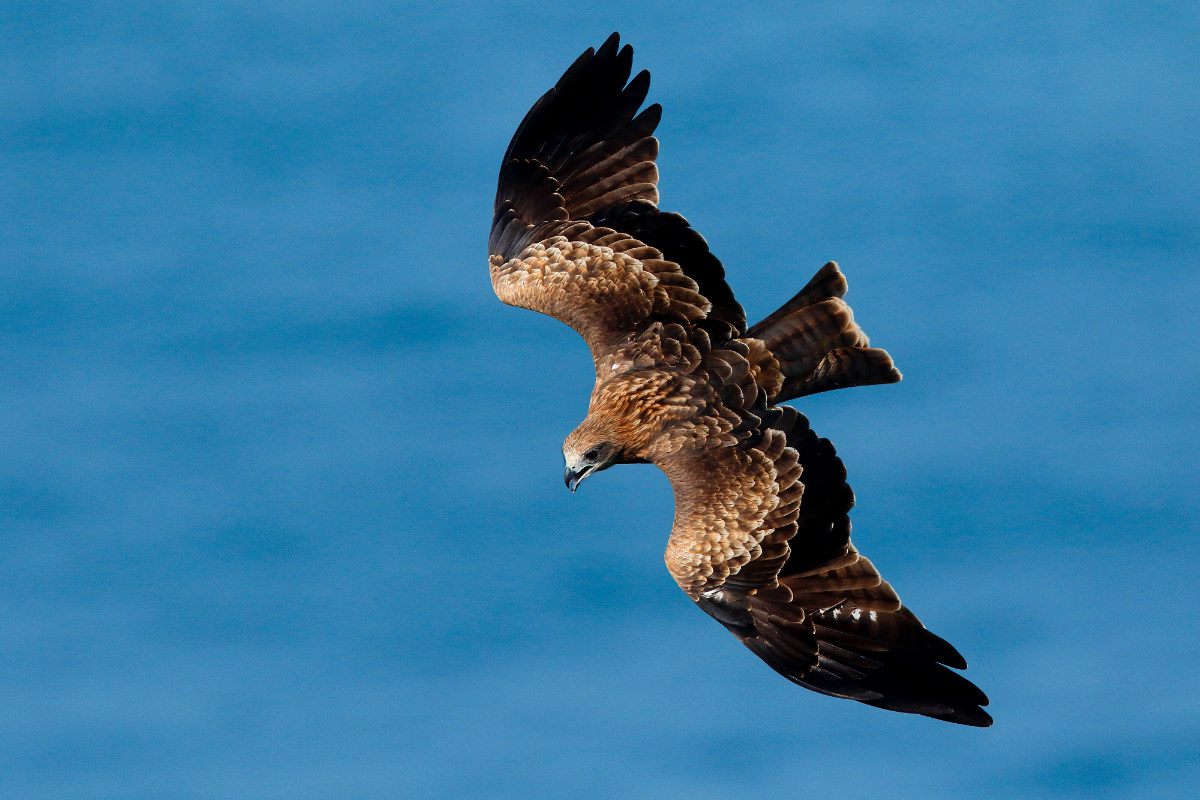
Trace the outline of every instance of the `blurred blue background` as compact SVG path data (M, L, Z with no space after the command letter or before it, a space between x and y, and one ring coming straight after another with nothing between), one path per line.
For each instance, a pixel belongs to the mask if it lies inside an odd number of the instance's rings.
M754 796L1180 798L1200 785L1200 614L1198 603L1200 332L1200 14L1195 3L787 4L606 3L602 12L569 4L255 3L9 3L0 7L0 795L13 798L749 797ZM977 731L818 696L781 680L679 593L661 563L673 507L666 478L648 466L611 470L571 497L562 486L560 442L583 415L592 379L583 341L553 320L500 305L487 282L485 253L496 169L515 124L576 55L620 29L662 105L662 207L683 212L708 239L753 321L775 308L831 258L848 272L856 317L906 374L903 384L822 395L797 403L843 455L859 498L854 537L931 629L955 643L992 699L995 728Z

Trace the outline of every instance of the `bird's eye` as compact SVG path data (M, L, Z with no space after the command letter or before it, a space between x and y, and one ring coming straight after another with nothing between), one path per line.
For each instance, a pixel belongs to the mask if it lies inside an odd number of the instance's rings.
M598 448L590 448L583 456L583 458L588 461L594 461L598 459L599 453Z

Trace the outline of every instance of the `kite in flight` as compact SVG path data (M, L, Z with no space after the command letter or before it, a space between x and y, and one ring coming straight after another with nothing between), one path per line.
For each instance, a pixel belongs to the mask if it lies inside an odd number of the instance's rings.
M596 51L589 48L530 110L511 139L501 167L489 244L491 283L502 302L551 315L575 329L588 343L597 375L586 419L564 440L565 482L572 491L587 476L621 463L652 463L666 473L674 490L675 516L664 559L672 576L693 601L784 677L811 690L884 708L974 726L990 726L985 693L950 668L966 669L965 660L949 643L928 631L850 540L849 512L855 500L832 444L813 433L805 416L781 402L832 389L895 382L902 378L885 350L872 348L843 299L848 284L834 262L824 265L798 294L761 322L751 327L725 279L723 266L682 216L657 209L658 104L639 110L649 90L649 72L631 76L632 50L614 34Z

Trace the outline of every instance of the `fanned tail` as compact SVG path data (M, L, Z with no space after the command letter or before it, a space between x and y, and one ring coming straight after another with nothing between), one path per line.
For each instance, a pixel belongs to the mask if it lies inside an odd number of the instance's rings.
M870 347L868 338L854 320L850 307L843 300L847 287L846 280L835 262L828 262L800 292L775 312L749 330L747 335L762 340L778 361L783 375L782 388L769 399L775 403L838 388L898 382L902 377L886 350Z

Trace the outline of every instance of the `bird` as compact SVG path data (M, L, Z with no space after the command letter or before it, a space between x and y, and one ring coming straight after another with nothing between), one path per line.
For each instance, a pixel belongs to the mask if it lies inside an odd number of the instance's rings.
M834 389L897 382L902 378L886 350L872 347L845 301L847 282L836 262L828 262L781 308L751 327L727 282L723 265L681 214L659 210L656 128L663 109L656 103L642 108L649 91L649 72L632 75L633 49L614 32L598 49L588 47L525 115L502 158L489 241L489 272L494 291L503 303L551 315L583 335L597 372L586 417L563 442L564 483L574 493L583 480L616 464L651 463L668 475L676 509L664 556L669 573L692 601L783 677L818 693L968 726L991 726L987 695L959 673L967 663L954 647L925 627L850 540L849 512L855 501L844 465L829 440L818 437L803 414L783 402Z

